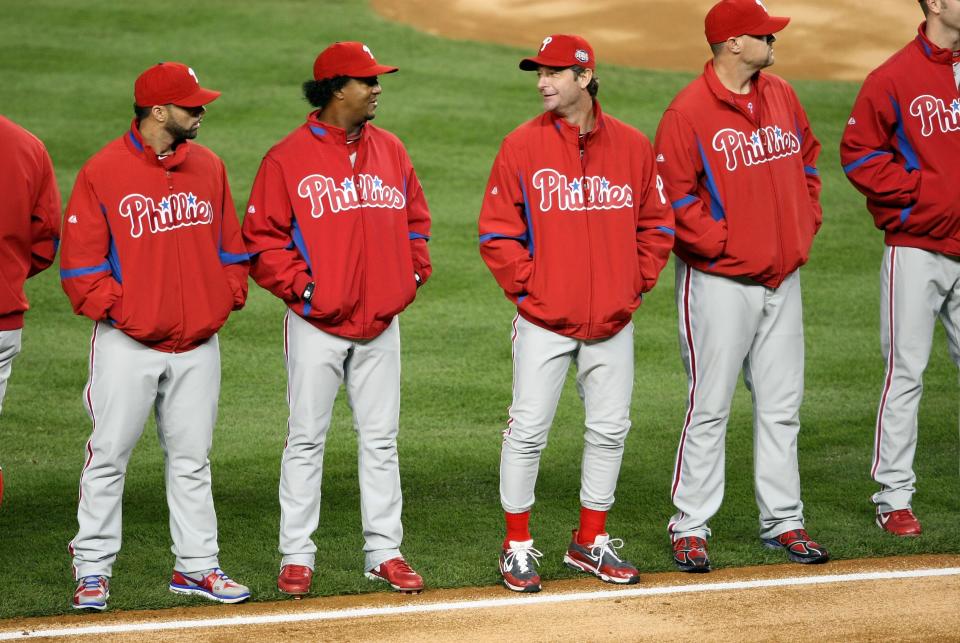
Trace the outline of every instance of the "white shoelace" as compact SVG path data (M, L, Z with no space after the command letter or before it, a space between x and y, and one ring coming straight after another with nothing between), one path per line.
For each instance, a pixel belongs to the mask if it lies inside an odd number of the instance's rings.
M624 545L624 541L618 538L616 539L609 539L599 544L594 544L590 550L591 557L596 557L596 566L595 570L599 572L604 556L609 555L619 563L623 560L618 556L615 550L622 548Z
M507 550L507 554L504 561L507 568L512 568L515 562L521 574L530 571L530 563L532 558L534 564L539 564L539 558L542 557L542 553L531 546L526 547L512 548Z

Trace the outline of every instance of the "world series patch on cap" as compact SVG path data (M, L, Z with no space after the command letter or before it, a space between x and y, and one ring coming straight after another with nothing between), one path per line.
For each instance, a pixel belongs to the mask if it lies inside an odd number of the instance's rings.
M534 71L540 66L563 68L578 66L588 69L595 70L595 58L593 50L589 43L581 36L566 34L555 34L546 37L542 42L539 51L536 56L523 59L519 65L520 69L527 71Z
M144 71L135 81L134 96L136 105L143 107L171 104L186 107L197 107L208 104L220 96L220 92L201 87L196 74L192 68L184 64L176 62L160 62Z

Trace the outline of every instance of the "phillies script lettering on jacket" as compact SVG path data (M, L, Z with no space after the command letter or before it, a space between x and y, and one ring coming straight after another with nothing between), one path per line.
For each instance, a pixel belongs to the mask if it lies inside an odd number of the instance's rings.
M25 280L49 267L55 258L59 237L61 203L51 161L43 143L28 131L0 115L0 145L3 151L0 155L0 219L0 332L22 328L24 313L29 308L24 289Z
M953 64L960 61L960 52L941 49L928 40L925 34L925 24L921 24L917 37L870 74L863 84L842 137L840 151L844 172L853 185L867 197L867 207L874 217L876 226L884 231L886 245L913 247L960 257L960 97L953 71Z
M424 194L407 152L396 136L369 123L363 126L355 160L352 164L344 130L319 121L313 112L305 122L268 151L255 178L243 226L243 235L252 257L251 274L258 284L286 302L289 308L322 331L348 338L365 339L376 337L387 328L393 318L414 300L418 275L422 285L432 273L427 243L430 237L430 215ZM316 285L310 302L300 298L309 282Z
M519 127L505 138L493 166L479 217L480 253L495 279L526 320L557 333L582 339L596 339L612 336L624 327L641 302L641 295L654 286L673 245L673 216L656 171L651 143L641 132L603 113L598 102L594 102L595 128L581 139L578 129L548 111Z
M249 264L222 161L208 149L186 140L178 145L174 153L162 159L142 140L134 120L130 130L97 153L81 169L65 213L61 259L61 281L75 312L96 320L106 320L136 340L158 351L183 352L200 345L220 329L231 311L241 308L246 300Z
M816 163L821 147L811 131L809 121L792 88L781 78L760 72L754 76L758 106L756 119L736 103L731 92L721 84L710 60L702 74L676 96L660 121L655 144L659 171L663 177L676 216L677 240L674 251L684 262L701 271L732 277L744 277L770 287L778 287L785 278L808 260L813 238L821 225L820 184Z

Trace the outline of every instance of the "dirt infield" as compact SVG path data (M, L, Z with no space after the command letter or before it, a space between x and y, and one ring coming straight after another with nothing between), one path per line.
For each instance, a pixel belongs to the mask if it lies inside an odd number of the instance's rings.
M373 9L388 19L416 27L421 31L450 38L500 43L531 49L548 33L579 33L591 41L601 65L608 63L651 69L699 71L710 53L703 35L703 17L716 0L691 0L687 2L665 2L661 0L596 0L590 3L565 0L448 0L372 0ZM775 72L788 78L808 78L858 80L913 37L923 16L915 1L858 2L839 0L766 0L765 4L772 14L790 16L792 20L775 46L777 53Z
M718 571L705 575L674 573L643 575L640 585L632 588L612 587L591 579L546 583L543 594L518 596L499 587L456 590L434 590L415 597L386 593L232 606L207 605L195 608L144 612L111 612L50 618L0 621L0 641L23 632L33 641L46 630L125 624L135 630L126 633L88 632L86 637L60 635L46 640L173 641L193 640L390 641L477 640L574 640L611 641L634 640L790 641L837 640L957 640L960 635L960 556L929 556L835 562L819 566L780 565ZM941 569L945 576L865 579L849 575L888 572L908 573L919 569ZM197 627L197 621L234 618L286 621ZM173 628L147 632L145 626L175 622ZM756 581L766 581L769 585L755 588ZM824 582L843 576L845 582ZM623 596L631 590L645 595ZM370 614L358 615L366 607Z

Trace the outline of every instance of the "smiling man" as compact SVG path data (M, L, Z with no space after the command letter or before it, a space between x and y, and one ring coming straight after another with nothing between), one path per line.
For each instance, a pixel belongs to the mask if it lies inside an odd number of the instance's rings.
M220 382L220 358L217 332L232 311L243 307L247 293L248 262L222 161L208 149L189 141L197 136L207 105L221 94L201 87L192 68L177 62L155 64L138 77L134 86L135 118L129 130L97 153L80 171L65 213L61 254L61 280L75 312L94 320L85 401L94 428L86 448L78 513L79 531L70 545L78 585L73 600L74 608L105 610L113 566L121 545L121 503L127 464L152 408L165 457L167 497L175 562L170 591L231 603L247 600L249 589L231 580L219 568L216 518L211 489L210 452L217 412Z
M813 239L821 224L820 181L816 167L820 146L793 89L782 79L762 71L774 63L774 34L785 28L790 18L770 16L760 0L723 0L712 7L705 18L705 33L713 54L699 77L676 96L663 116L656 136L657 161L677 218L676 287L681 355L688 377L688 405L683 424L671 488L676 511L668 525L676 566L687 572L710 572L707 541L712 532L707 523L720 507L724 490L725 440L732 399L741 371L753 398L754 482L760 517L760 537L766 547L784 550L791 561L802 563L825 563L830 555L805 532L797 452L800 407L804 388L804 348L799 268L807 262Z
M545 112L507 135L493 166L479 218L480 252L490 271L518 312L513 322L514 383L508 423L503 435L500 470L500 496L507 528L498 565L506 588L519 592L538 592L542 586L536 567L541 553L534 548L529 523L539 465L570 362L576 362L578 388L587 412L580 492L580 520L564 557L565 565L612 583L633 584L639 580L637 569L617 554L623 540L611 538L606 530L606 515L612 504L628 432L634 375L632 314L656 282L673 246L673 217L655 169L652 145L641 132L604 113L599 106L594 51L583 37L561 34L545 37L537 54L520 62L520 69L534 72Z
M344 383L358 436L359 469L366 577L388 583L397 591L414 593L423 590L423 580L401 557L401 494L397 447L400 400L400 354L399 313L413 301L417 290L431 275L428 247L430 217L425 197L405 148L396 136L372 125L382 90L377 77L398 70L378 63L368 47L360 42L337 42L320 53L314 64L314 79L303 84L304 96L317 111L267 153L255 179L242 231L252 255L252 278L287 304L284 328L290 414L280 479L280 550L282 557L277 587L286 594L300 597L310 591L317 548L311 538L319 524L324 445L336 394Z

